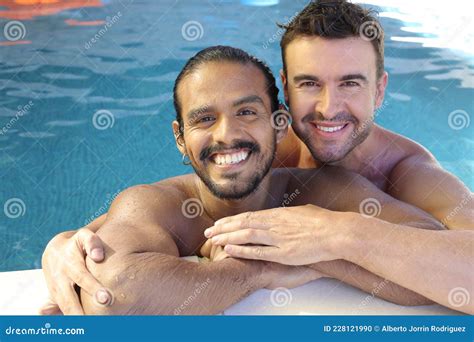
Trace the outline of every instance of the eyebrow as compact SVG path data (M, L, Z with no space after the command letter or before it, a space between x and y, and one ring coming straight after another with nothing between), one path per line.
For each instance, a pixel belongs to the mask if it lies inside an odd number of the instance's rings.
M354 73L356 74L350 74L344 75L338 80L341 81L353 80L357 79L362 81L365 83L369 82L368 81L367 77L362 74L358 73ZM296 83L305 80L315 81L316 82L320 80L317 76L312 75L308 74L299 74L301 75L296 75L292 80Z
M188 119L192 119L199 115L203 113L210 112L215 110L215 107L205 105L198 108L196 108L188 112L187 117Z
M354 74L349 74L345 75L340 78L340 81L355 80L357 80L355 79L365 82L363 83L367 83L368 81L367 77L362 74L358 73Z
M233 102L233 107L239 106L243 104L254 103L259 103L263 105L264 105L264 102L262 98L257 95L250 95L239 99Z

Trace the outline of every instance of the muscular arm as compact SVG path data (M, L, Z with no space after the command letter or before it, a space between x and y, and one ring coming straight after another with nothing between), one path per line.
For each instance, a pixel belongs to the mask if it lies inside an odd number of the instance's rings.
M416 228L438 230L444 229L442 225L432 217L417 208L399 201L382 192L362 176L336 168L328 168L327 177L331 177L332 181L313 185L327 192L330 196L325 197L323 202L318 201L318 205L334 211L349 212L354 212L361 216L360 214L373 215L378 217L380 222L386 221ZM330 276L383 299L401 305L425 305L434 303L429 299L401 285L397 278L389 280L381 277L380 273L372 272L350 261L339 259L313 264L311 267ZM355 221L349 221L348 229L355 226Z
M97 233L106 246L104 263L96 264L88 260L87 264L90 270L114 296L113 304L107 306L99 305L93 298L82 290L81 297L85 313L90 314L214 314L222 311L250 293L267 285L262 269L264 263L254 261L227 259L219 262L203 264L190 262L180 259L177 247L170 235L160 224L164 215L179 215L180 211L175 208L169 199L169 195L152 186L137 186L129 189L117 197L110 209L105 222Z
M469 295L474 293L474 278L471 273L474 268L474 232L467 230L452 231L444 229L440 223L419 209L395 199L377 190L372 184L361 177L356 176L353 181L358 183L362 190L352 192L350 200L341 202L342 208L335 202L335 206L346 211L357 211L352 206L370 198L373 203L380 203L377 217L364 217L358 214L351 214L352 225L343 229L344 242L339 251L344 259L380 276L388 281L394 282L415 292L406 292L403 300L419 302L420 297L412 296L416 292L431 300L456 310L473 313L474 307L467 300L462 306L455 302L454 291L461 291ZM403 293L389 285L382 289L390 296L396 293L403 297Z
M418 153L404 159L395 166L390 175L390 186L388 193L399 200L413 205L429 213L445 225L448 229L470 230L474 230L474 207L473 194L460 180L450 173L442 168L432 155L427 151L419 147Z

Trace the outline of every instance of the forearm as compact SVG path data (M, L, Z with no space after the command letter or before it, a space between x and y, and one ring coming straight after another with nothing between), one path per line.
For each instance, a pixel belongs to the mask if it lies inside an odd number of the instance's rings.
M310 265L311 267L331 277L360 289L375 296L399 305L423 305L432 304L432 301L419 294L381 277L351 262L342 259L322 262Z
M453 298L453 291L461 288L466 291L468 298L474 293L474 279L472 273L474 266L474 231L435 231L413 228L390 223L376 219L359 217L353 226L340 233L344 235L340 241L339 249L342 254L342 258L358 265L369 271L414 291L438 303L454 309L469 313L474 313L474 307L471 300L460 306Z
M160 315L172 315L215 314L223 311L230 306L255 291L266 286L262 270L264 263L255 261L248 261L233 259L228 259L218 262L201 264L182 260L177 257L158 253L135 253L121 256L116 254L103 264L88 265L93 273L113 294L114 302L108 307L98 305L87 293L81 292L85 314Z

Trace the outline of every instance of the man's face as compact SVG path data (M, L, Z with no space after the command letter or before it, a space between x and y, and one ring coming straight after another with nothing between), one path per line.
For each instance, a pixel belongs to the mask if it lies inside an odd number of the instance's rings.
M276 147L276 134L270 123L271 107L264 76L261 71L254 66L228 62L210 62L203 65L184 78L178 88L184 126L184 145L193 167L197 174L215 196L224 199L241 199L255 190L271 167ZM172 126L176 133L177 122Z
M372 127L375 109L379 107L383 100L383 95L387 80L386 73L377 81L376 72L376 57L374 49L371 43L358 37L339 39L325 39L318 37L300 37L291 42L286 48L286 57L287 75L281 75L285 88L285 99L289 104L293 119L292 126L295 132L311 151L313 158L321 162L335 162L342 159L368 136Z

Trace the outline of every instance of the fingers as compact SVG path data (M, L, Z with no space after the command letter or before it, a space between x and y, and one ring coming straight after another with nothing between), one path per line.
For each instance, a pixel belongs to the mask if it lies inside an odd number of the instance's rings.
M91 296L94 296L99 290L103 289L103 285L88 271L84 263L78 262L74 262L68 270L66 275L70 280L76 284Z
M263 260L275 262L280 262L276 259L278 259L278 247L268 246L245 246L231 245L229 244L224 247L224 251L230 255L231 257L258 260Z
M205 230L204 234L208 239L219 234L228 233L237 231L245 229L253 229L268 230L275 225L272 221L265 219L257 218L255 213L247 213L247 216L237 220L238 214L232 221L221 223L216 222L214 226L209 228Z
M94 233L88 229L80 229L75 236L77 242L90 258L96 262L101 262L104 258L104 247L101 239Z
M223 246L228 244L237 245L249 244L270 245L274 245L274 240L271 232L266 230L248 229L236 231L234 232L221 234L213 237L211 241L213 244Z
M62 313L58 305L59 304L54 303L51 299L46 303L40 307L38 313L41 315L61 315Z
M78 295L75 290L72 281L65 280L63 279L62 283L58 288L58 292L56 297L60 310L66 315L84 315L83 309L80 303Z

